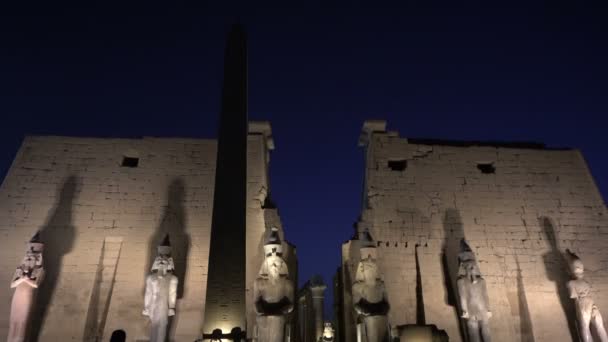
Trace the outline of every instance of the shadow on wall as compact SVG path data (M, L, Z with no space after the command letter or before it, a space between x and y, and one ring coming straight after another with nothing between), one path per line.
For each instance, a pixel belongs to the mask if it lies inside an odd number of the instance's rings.
M521 342L533 342L535 341L533 332L533 328L530 314L524 287L522 273L517 255L515 255L515 260L517 268L517 284L518 304L518 308L520 324L520 328Z
M426 325L425 313L424 306L424 302L420 264L418 254L418 250L419 244L415 244L415 258L416 280L416 325Z
M103 331L100 329L98 313L101 299L100 297L101 285L103 281L103 261L105 253L105 241L104 241L100 255L94 283L87 313L87 317L85 322L84 337L84 341L96 341Z
M32 313L32 319L30 332L31 334L30 341L38 341L40 333L45 321L48 308L56 288L61 270L63 256L72 250L75 237L75 229L72 223L72 208L78 185L78 177L74 176L70 176L64 181L58 195L58 201L51 216L40 231L41 239L44 244L44 251L43 255L44 261L45 277L39 289L34 309Z
M96 342L100 340L103 335L106 321L110 306L113 289L115 284L116 268L116 264L120 255L120 248L118 250L108 246L108 242L104 239L102 246L94 283L89 302L85 324L84 335L83 341L88 342ZM116 257L115 265L109 265L105 259L106 253ZM107 271L113 271L111 274Z
M149 273L154 260L157 255L157 248L164 238L166 234L169 234L171 246L171 253L175 266L175 275L178 279L177 299L182 299L184 291L185 274L187 267L187 261L190 245L190 237L186 232L186 218L185 209L183 204L185 197L185 186L182 179L176 178L171 183L168 189L168 202L163 214L161 221L154 234L149 241L148 263L145 272L146 276ZM170 319L167 331L171 331L172 322L176 319L179 314L179 309L176 307L176 315Z
M458 271L458 255L460 251L460 240L465 238L463 224L459 211L455 209L447 209L443 217L444 238L441 258L446 292L446 296L445 300L448 305L453 307L454 316L458 325L461 338L462 341L467 341L466 336L467 336L463 322L460 317L460 309L458 303L458 296L456 282Z
M550 218L546 217L539 217L539 223L550 246L551 250L543 255L543 259L547 275L550 281L554 282L564 314L568 322L568 326L572 341L579 341L576 327L576 318L574 304L568 293L567 284L570 278L569 276L567 260L559 247L556 233L555 226Z

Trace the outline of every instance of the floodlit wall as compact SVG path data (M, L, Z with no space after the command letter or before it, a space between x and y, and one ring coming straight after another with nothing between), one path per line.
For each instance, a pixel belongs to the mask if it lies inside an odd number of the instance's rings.
M0 189L0 285L0 311L0 337L7 334L12 290L9 286L15 269L23 258L27 241L39 229L45 246L43 257L46 277L38 293L31 329L42 341L62 340L87 341L107 340L115 329L125 329L129 341L147 341L149 327L147 317L142 315L145 277L149 272L158 245L167 231L170 236L177 275L179 279L177 314L171 322L171 338L176 341L192 341L200 336L204 310L217 145L216 140L168 138L115 139L34 136L26 137ZM263 209L268 187L269 124L266 136L254 125L248 140L247 281L247 310L249 318L253 318L250 290L263 258L261 247L265 230L271 225L281 227L276 208ZM287 260L294 278L297 274L294 248L285 242Z
M248 161L247 212L247 260L246 279L247 335L251 338L255 330L255 318L253 290L253 284L259 273L264 257L263 247L267 233L274 227L278 228L283 247L283 258L288 266L289 277L294 283L294 289L297 285L297 260L295 247L288 242L288 234L284 233L283 226L278 211L270 196L269 173L270 151L274 149L274 143L269 122L251 122L249 126L248 151ZM294 330L292 315L288 316L288 333Z
M216 142L212 140L144 138L140 139L106 139L33 136L25 139L0 189L0 223L1 245L0 284L0 300L4 313L0 317L0 335L6 335L12 291L9 286L13 272L23 256L26 242L39 229L45 246L43 257L46 276L39 291L31 331L42 340L77 340L94 341L102 332L107 339L114 329L125 329L129 339L143 339L148 333L146 317L142 316L144 283L159 244L166 232L170 234L179 285L177 315L172 324L172 330L176 339L197 337L202 315L206 275L215 166ZM122 166L125 157L138 158L136 167Z
M434 142L402 138L395 132L386 132L381 126L367 123L360 139L366 154L363 207L358 225L359 229L369 228L378 246L378 264L384 276L391 308L389 319L392 326L416 323L416 300L423 300L425 321L447 331L451 341L461 341L461 329L455 305L457 296L455 285L460 238L466 238L476 255L490 295L492 336L499 341L565 341L576 335L574 306L565 288L569 276L564 256L567 248L578 254L586 266L586 278L592 283L596 304L608 311L608 225L606 207L579 150L550 150L535 145L514 147L507 145L484 146L459 142ZM353 340L354 326L349 292L358 258L358 250L352 240L343 246L344 314L346 340ZM423 293L421 298L416 297L416 248L418 252Z

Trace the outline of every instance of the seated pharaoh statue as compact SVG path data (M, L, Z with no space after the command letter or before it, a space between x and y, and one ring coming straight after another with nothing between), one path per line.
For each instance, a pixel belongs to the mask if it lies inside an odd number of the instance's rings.
M146 283L144 303L144 309L142 314L150 318L150 342L165 342L167 333L168 317L175 315L176 298L178 281L177 277L173 275L174 267L173 259L171 257L171 248L168 234L167 234L159 247L158 245L158 254L153 263L150 274L146 277Z
M288 267L282 257L282 246L277 228L273 227L270 231L263 247L264 248L265 258L260 269L258 276L254 282L253 290L255 309L257 315L256 320L256 330L255 335L258 342L283 342L285 333L286 315L293 311L294 293L293 282L288 277Z
M362 323L360 335L364 335L366 342L381 342L388 341L389 335L387 315L389 308L389 304L384 282L380 276L375 258L376 252L375 246L367 241L363 240L361 250L360 248L361 260L357 267L354 283L352 289L353 301L354 309L358 317L357 321ZM363 236L371 241L368 231Z
M12 300L9 324L9 330L7 342L21 342L26 340L28 322L35 296L35 292L43 280L44 274L42 253L44 245L40 242L39 233L36 233L29 242L27 248L25 255L21 263L17 268L10 287L15 289Z
M469 246L464 239L461 239L461 251L458 256L459 262L459 268L457 282L458 293L460 298L460 305L462 313L462 318L466 319L467 331L470 342L491 342L489 320L492 314L489 308L489 300L485 281L481 274L474 254Z
M602 316L591 295L591 285L584 278L584 265L578 256L567 249L566 251L569 257L569 262L570 270L574 279L569 281L567 285L569 290L570 298L574 299L576 306L576 310L578 322L579 334L582 342L592 342L593 340L590 328L593 326L597 336L601 342L608 342L608 335L605 329Z

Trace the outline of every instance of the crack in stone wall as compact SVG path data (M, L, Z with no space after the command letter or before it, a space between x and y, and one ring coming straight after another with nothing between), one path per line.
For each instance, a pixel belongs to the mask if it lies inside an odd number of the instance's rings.
M490 146L459 146L411 144L394 132L376 132L367 139L365 194L359 225L367 226L378 243L379 264L384 275L392 306L390 320L392 325L415 323L415 293L407 289L415 289L414 246L419 243L419 258L425 302L426 322L447 330L451 341L461 341L462 335L458 315L448 288L454 277L452 265L442 269L442 255L453 253L451 246L464 236L478 257L481 270L487 282L494 316L491 321L493 335L500 341L555 341L572 334L568 324L569 310L560 293L567 271L560 261L561 253L567 248L575 250L592 270L588 280L592 282L599 307L608 307L608 224L605 205L583 159L577 150L528 149ZM386 162L397 158L408 160L407 168L401 172L392 171ZM554 229L554 242L546 236L546 229L539 220L542 216L550 218ZM492 163L495 173L484 174L477 167L478 163ZM343 268L347 268L353 255L343 249ZM458 219L445 218L457 214Z

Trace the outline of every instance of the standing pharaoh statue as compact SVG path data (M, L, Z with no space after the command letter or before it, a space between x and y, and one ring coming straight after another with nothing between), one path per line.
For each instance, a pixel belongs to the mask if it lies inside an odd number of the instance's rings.
M384 281L381 279L376 261L376 249L370 236L368 231L364 231L360 239L362 244L360 249L361 259L357 267L355 278L352 288L352 292L354 309L358 317L357 321L363 323L361 333L367 342L383 342L388 340L388 324L387 315L390 308L385 287Z
M594 326L598 337L601 342L608 342L608 335L604 327L602 316L591 295L591 285L583 278L584 274L584 265L577 255L568 250L566 250L570 258L569 262L570 270L574 278L568 282L568 286L570 297L575 300L577 317L578 321L579 334L582 342L593 342L590 326Z
M290 313L293 309L294 295L294 290L292 282L288 277L288 267L282 257L282 246L277 228L273 227L270 232L263 246L265 257L257 277L254 282L253 291L256 315L256 336L258 342L284 342L285 335L286 315Z
M29 242L26 253L21 264L16 270L11 284L11 288L15 288L11 306L9 331L7 339L7 342L20 342L25 341L27 333L27 327L29 320L30 312L32 308L35 296L35 292L43 280L44 274L42 253L43 251L43 245L40 241L39 237L39 233L36 233Z
M154 261L151 269L151 273L147 276L146 281L144 308L142 314L149 317L151 325L150 342L165 342L169 317L175 315L175 310L178 280L174 273L174 264L171 255L171 248L168 234L166 235L162 243L158 248L158 254Z
M466 320L467 330L470 342L490 342L491 340L489 321L492 315L489 306L489 300L485 281L482 277L474 254L464 239L462 239L458 257L459 261L459 267L457 285L462 313L461 317Z

